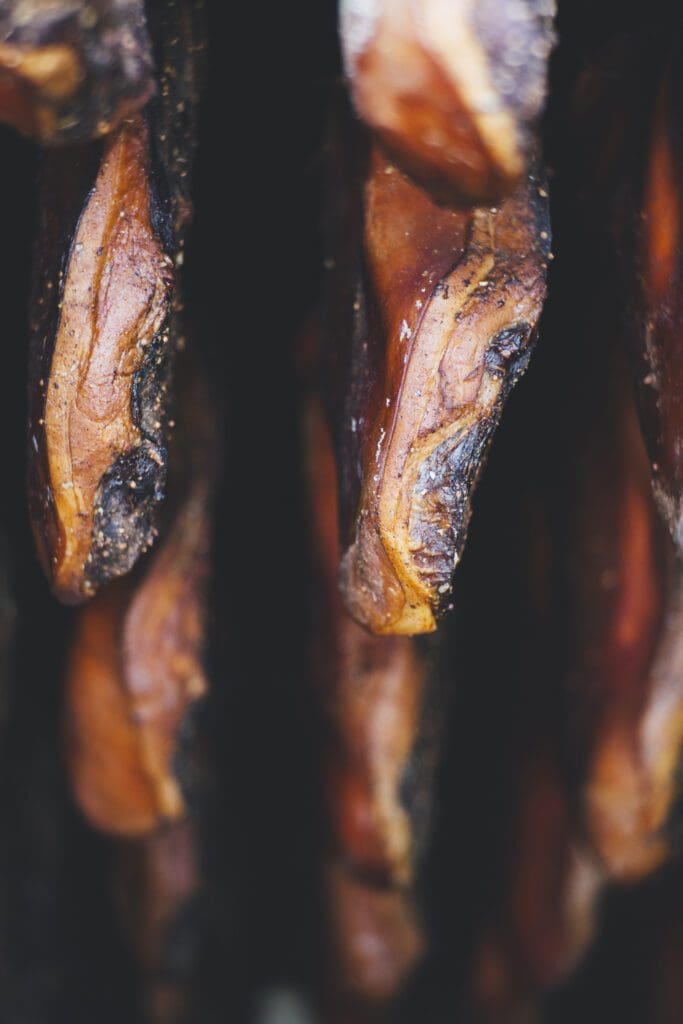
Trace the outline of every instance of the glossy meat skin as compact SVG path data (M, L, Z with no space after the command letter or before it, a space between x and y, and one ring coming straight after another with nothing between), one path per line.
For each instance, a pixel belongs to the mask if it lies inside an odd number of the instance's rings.
M56 595L66 603L78 603L92 596L103 582L126 573L155 539L158 508L164 497L172 365L181 337L177 268L182 261L184 232L190 214L189 173L194 144L194 122L198 93L197 53L190 44L187 58L174 71L169 62L162 69L159 96L143 113L125 121L103 144L49 154L43 171L42 203L31 316L29 458L29 504L38 553ZM163 7L164 27L154 37L167 38L167 62L176 54L180 7L169 0Z
M211 476L204 465L186 492L171 529L143 572L111 585L80 612L67 671L66 718L68 764L74 793L83 812L97 828L118 835L142 835L168 820L180 819L186 811L187 793L193 787L193 707L208 689L202 661L205 641L206 592L210 539Z
M547 62L553 43L552 21L556 5L550 0L381 0L341 0L340 30L345 70L355 108L362 119L373 129L392 160L445 202L468 205L494 201L509 193L525 174L535 124L545 101Z
M314 666L329 730L327 778L334 845L361 876L386 884L405 885L412 880L418 844L412 834L411 808L404 803L402 789L418 739L427 684L427 665L414 640L406 637L373 637L355 623L343 607L336 584L338 540L335 473L329 435L320 406L313 403L308 416L310 494L312 498L312 522L320 603L314 653Z
M105 135L142 107L153 93L152 60L143 0L89 0L85 3L72 0L5 0L0 8L0 119L43 144L78 143Z
M132 391L135 380L156 374L162 352L169 348L174 265L152 227L148 128L142 117L125 123L106 145L95 183L77 225L65 278L45 281L40 299L47 305L51 291L61 291L61 307L52 349L40 352L43 376L37 382L38 421L32 425L34 523L41 559L60 598L74 603L94 593L101 578L125 572L153 540L152 509L163 495L161 473L166 457L161 421L167 400L167 382L160 378L146 418L156 409L158 426L148 436ZM60 153L52 163L64 163Z
M308 475L318 600L313 652L313 669L325 717L325 788L329 826L330 850L326 892L331 959L331 988L340 998L380 1004L394 998L424 953L424 940L411 889L429 831L431 776L435 754L433 728L425 715L427 665L414 640L406 637L373 637L354 622L344 608L335 582L339 548L334 463L328 428L319 401L309 403L307 422Z
M324 321L328 354L328 390L339 467L343 547L341 585L346 605L358 622L376 634L414 634L432 631L449 600L453 572L464 546L473 490L508 393L527 367L544 298L550 233L545 185L532 173L502 206L461 212L438 206L372 146L347 173L348 200L333 184L338 208L329 215L328 303Z

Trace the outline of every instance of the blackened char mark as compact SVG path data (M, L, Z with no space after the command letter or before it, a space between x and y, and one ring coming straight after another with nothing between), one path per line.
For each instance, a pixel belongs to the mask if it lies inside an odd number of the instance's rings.
M59 531L49 479L45 430L45 407L54 343L58 330L66 277L85 197L90 194L95 183L102 153L102 143L92 144L49 153L41 166L39 184L39 219L34 252L34 267L30 305L28 357L28 444L31 451L28 461L28 503L38 554L48 576L50 553L59 545L56 536Z
M415 561L420 573L438 596L437 614L443 614L450 600L454 567L461 557L466 542L473 494L482 471L507 398L526 370L533 350L536 334L526 322L505 328L491 341L485 360L487 374L504 379L501 391L490 414L479 419L468 429L458 432L438 446L422 463L417 479L410 523L410 536L416 542Z
M165 447L168 437L169 410L172 397L171 390L171 370L177 342L176 333L176 318L172 312L145 351L145 357L140 368L134 376L131 401L133 421L145 439L154 445ZM166 466L164 462L163 471L165 479Z
M92 545L85 569L86 580L97 588L100 584L129 571L139 558L153 543L157 533L155 525L157 508L163 500L166 475L166 449L160 446L156 447L145 439L139 446L120 456L102 478L95 499Z

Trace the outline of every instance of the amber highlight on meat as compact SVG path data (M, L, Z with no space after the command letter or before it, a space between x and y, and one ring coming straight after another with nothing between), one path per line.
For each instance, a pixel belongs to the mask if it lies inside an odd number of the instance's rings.
M340 12L340 26L345 68L355 108L399 165L443 199L468 204L495 201L512 190L525 173L534 124L543 107L546 89L547 60L553 43L554 2L491 0L342 0Z
M329 988L335 1006L350 1001L348 1013L359 1012L361 1007L386 1004L396 997L424 954L424 933L414 905L413 887L419 854L425 845L428 822L418 816L404 794L404 782L411 769L421 728L427 665L410 637L373 637L353 621L341 602L336 580L339 548L336 476L330 436L321 405L315 399L309 403L306 424L308 477L317 599L317 617L313 648L313 671L325 722L324 777L329 831L329 861L326 873L326 904L329 939ZM428 791L417 798L429 803Z
M63 600L75 603L95 593L96 579L90 571L96 545L98 562L111 564L114 575L128 568L154 537L150 528L131 531L125 517L112 531L109 524L96 524L100 487L105 474L121 457L140 451L153 461L161 462L166 456L144 436L131 390L152 345L167 345L173 271L172 262L152 227L148 127L142 117L126 123L107 143L94 186L78 222L63 281L54 280L47 284L62 294L52 353L38 387L40 394L30 453L34 462L44 461L44 480L37 485L36 505L42 497L42 514L34 523L36 542L54 589ZM145 484L133 471L126 483L131 492Z
M308 410L309 477L314 543L320 599L320 619L314 652L314 670L329 729L326 778L334 846L361 875L384 884L405 885L413 880L414 848L410 815L401 798L401 786L417 740L426 681L426 666L409 637L372 637L351 618L341 602L336 584L339 545L337 523L336 485L331 444L321 408L316 402Z
M205 693L207 685L203 667L205 592L209 537L207 517L208 490L204 482L192 489L172 531L139 582L133 578L113 584L80 612L67 673L67 756L73 789L83 813L97 828L119 835L141 835L167 820L180 819L186 808L179 772L178 749L180 730L194 703Z
M527 366L544 298L549 241L546 186L532 173L515 192L498 207L461 212L438 206L373 147L363 190L362 248L346 271L358 275L367 267L361 292L355 292L352 335L348 340L328 325L330 346L346 346L347 377L331 386L346 389L346 398L337 404L343 411L344 423L335 424L344 503L349 517L343 542L341 585L346 605L358 622L376 634L414 634L434 631L438 616L449 604L453 572L463 549L471 508L471 497L507 395ZM357 463L361 466L357 497L349 493ZM331 288L345 266L342 258L330 274Z

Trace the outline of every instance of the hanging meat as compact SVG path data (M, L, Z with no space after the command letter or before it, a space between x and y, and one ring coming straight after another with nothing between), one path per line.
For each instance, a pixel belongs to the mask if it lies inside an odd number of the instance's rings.
M329 217L328 300L325 323L328 358L328 393L335 433L342 513L342 590L347 607L358 622L377 634L414 634L432 631L450 600L452 576L464 546L473 492L507 395L527 367L544 298L550 234L545 184L532 173L501 206L462 212L438 206L375 148L355 139L356 159L347 157L346 182L332 181ZM351 142L342 137L336 168L339 175Z
M68 764L75 797L87 818L101 830L120 835L139 835L183 816L197 777L197 753L193 724L193 710L208 688L204 671L206 593L211 535L210 510L212 497L211 426L205 420L204 398L194 390L194 429L183 419L183 427L191 430L192 454L186 453L185 460L192 458L192 475L179 504L178 510L163 542L140 573L110 585L80 612L67 672L66 719Z
M117 895L123 928L140 970L144 1019L152 1024L180 1024L188 1019L199 960L203 897L199 829L196 822L186 818L165 826L150 835L120 843L117 861Z
M424 940L415 903L414 883L429 831L431 777L436 753L436 707L428 707L428 664L416 641L407 637L372 637L350 617L343 606L336 583L339 545L335 471L331 444L321 405L315 399L309 406L307 430L311 516L318 594L314 649L314 674L325 716L325 779L330 838L330 861L326 874L331 957L331 986L335 999L352 1005L383 1004L396 997L424 953Z
M638 117L631 131L636 131L640 166L629 161L631 173L616 223L629 297L623 330L634 351L642 419L658 505L678 546L683 548L683 460L680 453L683 440L683 402L677 385L682 367L679 334L683 318L681 287L683 280L683 196L679 179L683 160L682 140L679 125L679 78L677 54L680 46L649 76L659 82L648 111L646 128Z
M104 143L50 153L43 169L30 345L29 496L35 538L41 561L57 597L71 604L89 598L106 581L126 573L155 539L157 513L165 491L172 365L176 351L183 343L177 275L183 258L184 237L190 215L189 180L194 144L199 82L199 7L169 0L157 7L152 24L160 70L158 95L143 113L128 119Z
M77 143L106 134L142 107L153 93L152 61L143 0L5 0L0 7L0 119L43 144Z
M340 25L345 70L356 111L377 134L390 159L444 201L469 204L496 201L516 187L526 172L529 154L534 144L534 127L545 101L547 62L553 43L554 0L382 0L370 3L365 0L341 0Z

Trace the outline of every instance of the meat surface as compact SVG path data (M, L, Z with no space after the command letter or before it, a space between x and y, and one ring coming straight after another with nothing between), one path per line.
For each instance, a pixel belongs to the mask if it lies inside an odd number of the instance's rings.
M468 204L495 201L511 191L525 174L535 124L545 101L547 62L553 43L554 0L342 0L340 11L340 28L345 70L357 114L373 129L392 160L442 199Z
M544 181L530 172L515 192L498 207L462 212L438 206L373 146L347 169L345 186L333 181L329 219L328 298L325 320L329 404L335 431L342 515L342 590L347 607L358 622L376 634L414 634L432 631L449 602L453 572L463 550L474 489L508 393L527 367L544 298L550 233Z
M43 144L77 143L105 135L142 107L153 93L152 58L143 0L89 0L85 3L74 0L5 0L0 7L0 119Z
M177 268L182 263L185 228L190 215L189 182L198 89L197 51L188 32L181 60L176 33L192 15L171 0L160 6L163 26L155 31L163 58L159 96L140 114L126 120L103 144L50 153L43 169L42 202L31 323L30 366L29 493L31 515L38 552L56 595L70 604L90 598L103 582L126 573L156 538L156 516L165 490L172 365L176 350L182 345Z
M683 164L683 141L678 124L680 77L674 57L665 64L650 113L648 127L644 134L644 163L632 185L637 190L628 213L633 220L627 225L621 222L617 228L623 243L622 260L628 262L627 277L630 298L624 328L625 336L630 339L636 355L636 372L644 431L650 456L654 485L659 507L679 548L683 548L683 402L678 385L683 367L683 350L680 337L683 315L681 288L683 281L683 194L679 175Z
M335 1000L359 1007L386 1003L396 997L424 953L424 938L415 902L414 883L429 835L432 775L436 754L435 708L428 707L428 663L416 640L406 637L372 637L353 620L342 604L336 583L339 545L335 469L330 437L319 401L309 405L307 425L308 476L317 588L313 670L325 720L324 771L330 851L326 880L326 903L330 936L330 984Z
M583 777L583 814L588 836L611 877L627 880L642 876L660 864L671 848L667 827L678 793L678 769L683 733L683 646L681 642L681 580L667 532L659 517L651 490L649 466L631 397L615 371L609 390L584 436L585 451L577 463L571 488L576 502L569 550L571 609L571 736Z
M204 668L206 597L211 531L210 513L213 483L207 436L203 426L198 434L194 432L193 472L167 536L141 572L111 585L80 611L67 672L66 714L67 756L73 790L84 814L100 829L120 835L142 835L164 822L182 818L194 783L196 754L192 710L208 688Z
M524 1016L543 994L566 980L586 952L594 935L597 898L604 882L604 873L596 859L579 839L574 821L567 782L554 755L546 750L529 756L523 768L515 820L510 839L504 894L497 913L477 951L473 975L475 1003L486 1012L486 1020L512 1022ZM543 737L537 737L538 747L543 747Z

